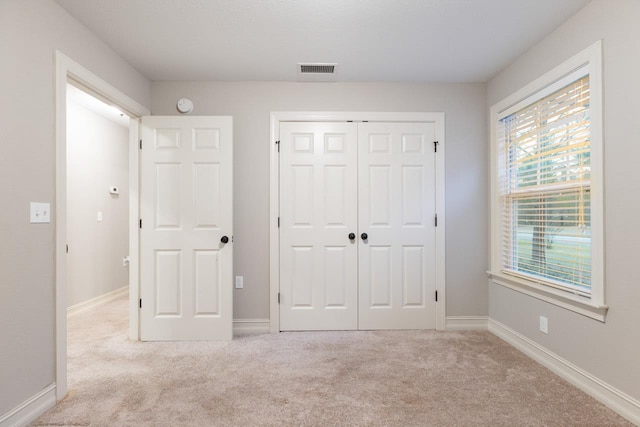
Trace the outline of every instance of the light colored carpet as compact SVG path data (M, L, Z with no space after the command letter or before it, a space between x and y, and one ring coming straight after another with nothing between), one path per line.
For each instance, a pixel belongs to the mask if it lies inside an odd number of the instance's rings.
M554 426L562 425L591 426L628 425L625 420L501 340L486 332L454 332L408 331L287 333L239 337L230 343L191 342L181 343L150 343L132 342L127 339L127 301L123 298L112 302L95 311L76 315L69 320L69 394L65 399L37 420L34 425L104 426L111 425L159 426L364 425L409 426Z

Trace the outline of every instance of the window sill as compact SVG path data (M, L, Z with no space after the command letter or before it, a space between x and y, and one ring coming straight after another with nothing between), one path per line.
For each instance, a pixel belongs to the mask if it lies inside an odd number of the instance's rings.
M502 273L488 272L487 275L494 283L528 295L541 300L561 307L604 323L607 314L608 306L597 306L592 304L589 299L551 288L517 277L510 276Z

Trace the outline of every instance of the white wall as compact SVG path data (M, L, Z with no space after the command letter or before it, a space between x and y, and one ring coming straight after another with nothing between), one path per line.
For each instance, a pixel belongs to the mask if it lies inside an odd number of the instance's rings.
M640 181L637 164L640 157L640 78L640 0L595 0L491 80L488 84L488 106L492 105L599 39L603 39L604 75L604 118L605 238L605 280L606 302L609 307L606 323L601 323L498 285L491 284L489 294L489 315L635 398L640 400L640 340L637 335L640 322L640 285L638 267L640 239ZM549 322L549 336L538 332L538 315L548 316Z
M29 224L29 201L53 202L55 198L54 71L54 50L58 49L143 105L150 105L150 82L116 54L94 35L51 0L1 0L0 5L0 123L3 154L0 158L0 194L3 208L0 212L0 345L0 414L4 414L54 382L54 224Z
M234 275L244 275L244 289L234 290L234 318L267 319L269 315L269 166L270 141L269 114L273 111L416 111L420 112L443 111L446 115L446 200L447 222L446 235L447 315L487 315L487 292L486 288L488 185L485 84L421 84L236 82L154 82L152 86L152 115L176 115L176 101L183 96L192 99L195 105L193 115L233 115L234 121Z
M67 240L69 247L67 258L67 307L105 294L128 285L128 268L123 268L122 258L128 255L128 219L129 193L128 189L129 133L128 128L107 119L78 104L70 102L67 107ZM120 194L116 196L108 193L109 186L118 186ZM103 221L97 222L97 211L102 212Z

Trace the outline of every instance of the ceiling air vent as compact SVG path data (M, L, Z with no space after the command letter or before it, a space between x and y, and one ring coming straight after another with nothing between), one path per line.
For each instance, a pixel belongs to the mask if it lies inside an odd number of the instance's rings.
M337 63L298 63L298 72L299 80L304 81L334 81L337 69Z
M300 64L300 73L314 73L333 74L335 70L335 64Z

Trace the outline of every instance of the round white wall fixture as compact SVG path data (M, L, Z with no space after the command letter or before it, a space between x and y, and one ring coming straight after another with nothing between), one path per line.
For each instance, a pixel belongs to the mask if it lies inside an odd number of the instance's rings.
M184 98L182 98L178 100L177 105L177 110L181 113L185 114L189 113L193 111L193 103L190 99Z

